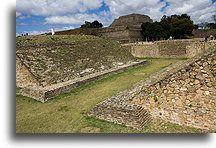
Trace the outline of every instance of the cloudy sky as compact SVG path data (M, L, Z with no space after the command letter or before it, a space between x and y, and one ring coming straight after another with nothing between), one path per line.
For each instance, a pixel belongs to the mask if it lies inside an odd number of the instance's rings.
M97 20L103 23L104 26L109 26L112 22L112 21L120 16L129 14L133 13L137 13L144 14L149 16L155 21L160 21L161 17L165 15L169 16L173 14L180 14L187 13L195 23L208 22L213 22L212 15L216 14L216 0L16 0L16 31L17 35L28 32L30 35L43 33L50 32L50 29L53 28L58 31L59 30L64 30L76 28L78 27L86 21L92 21Z

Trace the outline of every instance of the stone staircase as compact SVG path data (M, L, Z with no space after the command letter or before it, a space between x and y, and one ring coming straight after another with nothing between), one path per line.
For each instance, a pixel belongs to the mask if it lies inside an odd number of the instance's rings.
M139 124L140 122L139 128L142 129L150 122L152 121L152 118L149 112L143 108L142 107L138 107L140 108L136 111L135 115L139 120Z
M88 116L92 116L100 119L119 124L123 124L127 126L133 127L139 130L142 130L148 123L152 121L152 118L149 112L140 106L130 105L127 104L122 100L117 103L115 99L115 101L110 99L108 99L96 105L88 114Z

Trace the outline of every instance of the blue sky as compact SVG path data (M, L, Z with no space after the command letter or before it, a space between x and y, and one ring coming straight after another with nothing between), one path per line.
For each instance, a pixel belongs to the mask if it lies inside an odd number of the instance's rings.
M167 15L187 13L195 23L208 22L212 22L212 15L216 15L216 0L132 0L72 0L74 1L68 0L17 0L16 7L16 36L25 33L29 33L30 35L39 34L49 32L52 27L57 31L70 29L77 28L86 21L92 21L97 20L103 23L104 26L109 26L112 22L112 21L120 16L129 14L134 13L144 14L149 16L155 21L159 21L163 15Z

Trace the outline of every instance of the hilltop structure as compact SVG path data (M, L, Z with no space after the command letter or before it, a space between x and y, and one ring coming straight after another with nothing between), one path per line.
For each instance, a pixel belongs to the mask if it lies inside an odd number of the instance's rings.
M129 14L131 15L121 16L119 18L114 20L112 24L108 27L106 28L102 28L101 32L100 30L101 36L113 39L118 41L122 43L127 42L131 42L143 40L142 39L141 27L142 23L148 22L152 23L153 22L151 18L149 16L138 14Z
M151 18L150 17L146 15L136 14L129 14L131 15L121 16L117 19L115 19L111 25L110 26L110 27L125 26L131 26L135 27L136 26L138 28L140 28L143 23L147 22L151 23L153 22Z
M93 35L101 37L110 38L117 41L121 43L131 42L143 40L142 39L141 27L142 23L148 22L152 23L153 22L152 20L149 16L145 15L137 14L131 14L129 15L121 16L117 19L114 20L112 24L108 27L102 28L79 28L71 30L58 32L55 33L59 35L66 34L64 35L74 34L78 34Z

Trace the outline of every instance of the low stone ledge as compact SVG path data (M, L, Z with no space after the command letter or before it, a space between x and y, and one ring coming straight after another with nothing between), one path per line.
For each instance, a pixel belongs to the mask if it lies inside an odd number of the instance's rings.
M86 76L60 83L49 86L43 87L27 87L22 89L19 93L20 94L24 96L27 96L42 102L46 102L47 100L60 94L68 92L74 89L88 84L100 79L104 78L113 74L119 73L131 68L135 67L149 63L148 61L138 61L140 62L135 62L128 64L123 65L118 67L119 68L114 68L100 72L94 73Z

